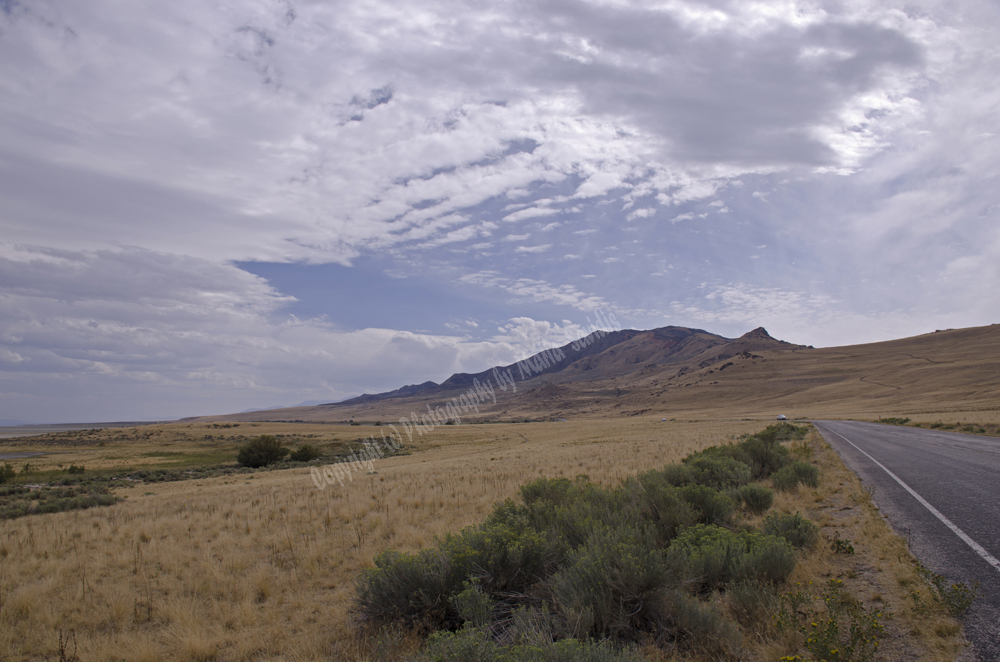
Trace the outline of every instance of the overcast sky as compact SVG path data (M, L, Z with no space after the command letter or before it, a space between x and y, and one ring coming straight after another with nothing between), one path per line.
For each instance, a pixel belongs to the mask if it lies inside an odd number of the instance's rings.
M777 338L819 346L859 343L1000 321L1000 13L992 2L498 1L489 3L268 0L201 2L0 0L0 419L40 422L170 418L350 397L508 362L577 334L601 311L629 329L684 325L734 337L762 324Z

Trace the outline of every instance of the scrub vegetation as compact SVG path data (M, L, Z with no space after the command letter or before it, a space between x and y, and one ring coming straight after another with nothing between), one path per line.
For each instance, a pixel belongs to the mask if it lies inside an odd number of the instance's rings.
M857 623L836 605L857 603L879 614L879 656L951 661L961 649L960 627L897 537L887 528L856 479L813 431L758 445L767 422L726 419L666 422L632 419L443 427L406 447L410 454L376 459L374 473L357 473L349 484L316 489L306 465L283 461L255 470L235 466L236 454L251 439L269 433L297 452L306 443L323 452L322 463L355 445L348 425L243 424L230 428L180 424L78 435L47 445L26 439L10 445L12 451L66 451L30 458L33 473L24 476L18 460L15 488L45 481L63 489L105 484L118 503L76 511L30 514L3 522L0 538L0 648L17 660L341 660L713 660L736 655L744 659L813 658L811 622L824 623L823 641L849 642ZM431 579L407 565L444 563L436 575L442 594L424 593L430 619L414 613L393 583L406 580L421 588ZM773 489L775 473L798 461L818 468L818 487L801 482L784 491ZM829 543L835 538L852 541L856 554L836 554ZM830 579L840 579L840 602L823 602ZM779 624L780 616L797 594L802 599ZM367 594L373 605L365 616L360 600ZM67 474L70 465L86 467L84 474Z

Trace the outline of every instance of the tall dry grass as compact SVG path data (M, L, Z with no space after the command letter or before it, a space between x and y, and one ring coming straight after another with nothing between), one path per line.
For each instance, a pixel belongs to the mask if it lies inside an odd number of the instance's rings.
M205 480L140 485L120 492L129 498L122 504L93 510L28 517L3 523L0 539L0 648L19 661L58 658L60 634L74 633L81 660L283 660L356 659L360 654L348 616L355 575L383 549L414 550L431 544L436 536L481 521L497 501L515 495L520 485L537 477L587 474L596 482L611 483L762 426L754 422L726 421L686 423L633 420L445 427L415 441L413 454L377 461L375 475L356 474L351 484L318 490L304 469Z

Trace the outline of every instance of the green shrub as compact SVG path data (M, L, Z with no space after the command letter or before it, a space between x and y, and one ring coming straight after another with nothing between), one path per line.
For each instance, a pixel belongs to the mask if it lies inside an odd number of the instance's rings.
M636 529L623 528L596 531L583 547L568 553L566 565L551 578L550 586L557 605L570 625L571 633L578 637L594 636L601 637L611 636L633 640L642 632L653 632L663 620L663 587L678 584L679 577L675 569L668 564L649 536Z
M375 624L390 621L401 621L412 624L422 622L439 628L458 625L459 619L457 612L450 600L451 595L460 592L462 580L456 580L448 557L437 549L426 549L413 554L387 551L376 556L373 568L363 570L357 581L357 597L353 607L359 622Z
M12 481L16 476L16 470L11 466L9 462L5 462L3 466L0 469L0 484L6 483Z
M751 468L745 463L733 458L720 455L702 455L692 458L687 464L693 482L719 490L738 487L744 485L751 480Z
M818 487L819 481L819 471L818 467L807 462L799 461L795 461L790 466L797 477L800 483L814 488Z
M79 466L71 464L67 470L69 474L83 474L85 471L85 466Z
M239 449L237 460L240 466L246 467L257 468L269 465L282 459L289 453L289 449L285 448L277 438L271 435L263 435L250 441Z
M787 491L795 489L801 483L813 487L818 487L819 469L814 465L799 460L785 466L771 476L772 482L775 488L780 491Z
M678 489L679 495L693 507L698 517L698 521L705 524L720 524L729 522L735 508L735 504L732 498L709 487L701 485L688 485Z
M812 548L816 543L819 536L819 528L809 520L797 513L793 515L788 514L778 515L771 515L764 520L763 531L766 535L780 536L797 548Z
M627 497L628 492L622 489L613 490L594 485L582 477L574 481L564 479L548 481L537 481L526 486L525 495L526 505L522 516L525 523L559 541L564 548L575 549L584 544L594 530L618 526L623 522L639 516L637 511L639 506ZM510 511L507 516L515 515Z
M743 505L750 512L756 514L761 514L767 511L773 503L774 495L773 491L763 486L756 484L748 484L741 487L734 491L735 499Z
M662 471L650 471L633 478L627 479L621 490L627 494L626 500L635 505L642 520L649 523L655 531L658 544L665 546L675 535L680 528L692 525L698 521L700 515L690 503L682 497L681 491L673 486Z
M458 615L465 623L475 627L487 625L491 618L496 605L482 590L478 581L471 581L466 584L467 588L453 597L451 601Z
M765 478L777 471L787 464L789 457L789 450L780 443L796 437L796 426L781 424L768 426L765 430L741 442L740 447L746 457L746 463L751 467L753 478L757 480Z
M530 505L539 500L543 500L556 505L564 505L575 492L573 482L566 478L549 479L545 478L540 478L524 485L520 488L520 494L526 505Z
M323 455L320 450L313 446L308 444L304 444L290 454L289 459L298 462L308 462L319 458Z
M681 464L667 464L660 472L664 481L673 486L682 486L693 482L690 469L687 465Z
M667 556L669 562L682 565L689 576L696 580L691 585L697 590L711 590L735 582L756 581L774 584L784 582L795 567L796 561L794 549L783 539L751 531L731 531L717 526L700 524L681 532L671 544Z
M457 535L448 534L438 545L442 553L447 557L451 570L451 586L474 577L480 580L483 590L492 595L526 592L527 588L548 575L547 565L559 556L546 536L531 528L515 529L502 524L489 523L479 526L466 527Z
M779 491L790 491L796 489L799 483L798 478L794 471L789 467L785 467L770 476L773 488Z

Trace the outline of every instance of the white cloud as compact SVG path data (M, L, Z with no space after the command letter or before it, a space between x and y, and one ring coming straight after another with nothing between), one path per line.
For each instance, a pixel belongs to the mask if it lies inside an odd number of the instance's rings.
M601 297L581 292L570 285L556 286L541 280L525 278L512 279L504 276L495 271L483 271L465 275L458 279L462 283L488 288L499 288L517 297L523 298L529 301L569 306L580 311L590 311L607 308L617 310Z
M656 208L643 208L632 211L628 215L626 220L633 220L637 218L647 218L654 215L656 212Z
M537 217L550 215L558 213L559 210L533 207L510 213L502 219L507 222L514 222Z
M300 320L280 314L287 300L262 280L234 267L134 249L100 253L9 249L8 255L0 258L0 278L7 285L0 301L0 315L4 321L0 338L0 362L16 365L17 372L0 372L0 388L18 402L23 417L35 420L80 420L222 413L247 402L290 404L306 399L338 399L363 391L379 391L429 379L441 380L456 372L476 371L512 359L523 351L515 342L470 341L463 338L376 328L344 331L323 320ZM138 389L149 396L138 403L127 397ZM463 325L474 329L478 324L470 318Z
M997 17L988 6L856 2L823 6L808 3L578 2L571 10L549 3L479 6L456 0L421 0L405 9L383 1L282 4L265 0L226 5L193 2L72 3L38 0L4 3L0 17L0 296L0 387L13 410L54 411L57 392L78 411L119 411L164 401L180 414L201 406L209 384L218 404L287 393L293 402L397 385L513 353L515 345L388 329L340 330L335 320L290 318L281 311L293 300L268 282L233 266L236 261L358 264L377 255L390 278L421 272L452 287L454 274L474 272L460 283L505 292L512 300L591 310L615 300L635 311L664 309L663 292L677 292L676 316L734 328L761 316L809 342L872 338L939 325L991 322L1000 281L998 76ZM598 281L580 272L608 254L587 234L653 215L664 206L671 224L634 223L629 257ZM659 289L640 287L647 273L663 274L662 254L677 264ZM501 224L535 220L504 241L492 237ZM766 243L780 259L756 259L743 248ZM522 246L528 228L551 233L540 246ZM562 260L524 259L560 245ZM591 281L593 293L549 282L580 282ZM702 280L710 299L692 296Z

